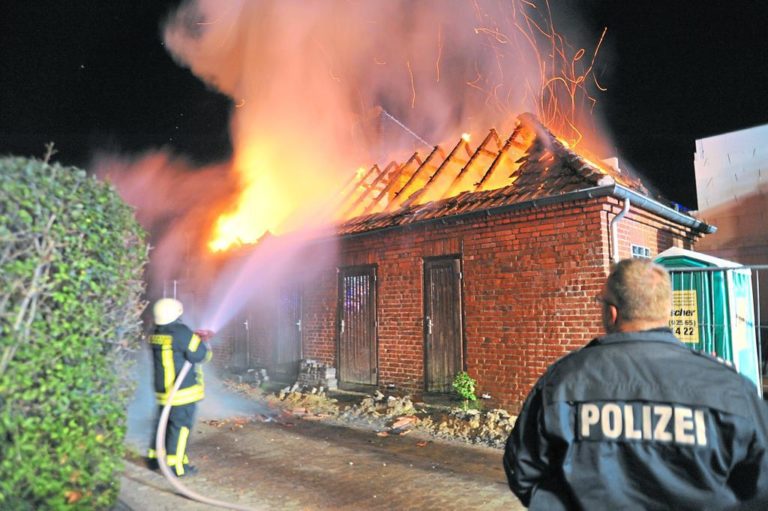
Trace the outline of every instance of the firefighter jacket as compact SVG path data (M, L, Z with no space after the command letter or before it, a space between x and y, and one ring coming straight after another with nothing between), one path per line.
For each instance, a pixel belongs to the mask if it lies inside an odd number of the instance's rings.
M154 369L154 379L155 393L158 404L165 405L169 394L186 360L194 365L184 379L171 404L177 406L193 403L204 398L204 386L202 370L199 364L208 361L211 357L211 353L206 343L185 325L178 320L166 325L158 325L150 339Z
M714 358L689 349L666 328L638 332L609 334L560 359L548 369L529 394L507 443L503 461L510 488L529 509L646 509L702 510L717 509L768 509L768 441L768 412L753 383Z

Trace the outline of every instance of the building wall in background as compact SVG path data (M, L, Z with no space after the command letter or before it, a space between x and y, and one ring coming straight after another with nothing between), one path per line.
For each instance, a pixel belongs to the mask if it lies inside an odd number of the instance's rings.
M724 204L744 199L756 193L765 192L768 188L768 124L760 126L697 140L694 157L698 210L703 211L711 210ZM721 223L716 223L719 229Z
M760 126L715 136L696 141L695 166L698 202L698 217L718 228L717 232L704 238L697 246L698 251L746 265L768 265L768 124ZM768 300L760 300L760 321L764 339L768 333ZM763 271L758 274L757 285L762 296L768 291L768 271Z

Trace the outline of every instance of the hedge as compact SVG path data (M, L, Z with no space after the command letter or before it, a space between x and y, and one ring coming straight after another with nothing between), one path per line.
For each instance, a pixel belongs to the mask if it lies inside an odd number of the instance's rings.
M116 501L122 464L127 404L132 391L128 374L130 352L138 347L143 286L142 274L148 251L143 231L134 218L132 209L122 202L111 186L86 175L85 171L33 159L6 157L0 159L0 335L0 509L110 509Z

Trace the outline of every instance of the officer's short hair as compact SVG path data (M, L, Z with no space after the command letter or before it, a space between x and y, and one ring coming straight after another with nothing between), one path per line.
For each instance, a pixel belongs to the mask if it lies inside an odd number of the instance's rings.
M632 258L623 260L614 265L607 279L605 300L617 307L619 316L622 320L661 320L669 317L672 299L672 289L670 277L665 268L647 259Z

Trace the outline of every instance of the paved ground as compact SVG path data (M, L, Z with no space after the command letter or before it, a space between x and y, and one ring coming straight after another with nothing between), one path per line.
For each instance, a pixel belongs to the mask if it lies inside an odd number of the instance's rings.
M200 470L201 474L181 480L197 493L263 510L514 510L524 509L507 487L501 464L501 450L430 439L414 435L379 437L374 431L353 429L297 419L285 418L277 422L253 422L238 426L231 422L216 426L199 421L192 436L190 450L193 462ZM118 510L166 511L215 509L206 505L196 504L176 495L162 476L129 462L123 479Z

